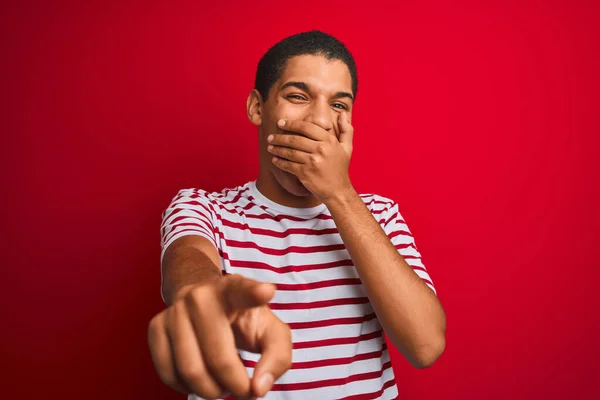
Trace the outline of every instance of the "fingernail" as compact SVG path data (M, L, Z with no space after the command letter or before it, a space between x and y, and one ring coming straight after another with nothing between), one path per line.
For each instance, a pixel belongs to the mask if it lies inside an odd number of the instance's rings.
M270 151L275 147L273 145L268 145L268 150Z
M261 392L265 392L269 390L270 389L274 379L273 380L273 375L269 373L265 373L259 378L258 385Z
M283 127L285 125L285 121L286 120L282 119L280 120L279 120L277 124L278 124L279 127Z
M272 135L269 135L267 139L269 143L270 142L273 140L274 136L275 135L270 134Z

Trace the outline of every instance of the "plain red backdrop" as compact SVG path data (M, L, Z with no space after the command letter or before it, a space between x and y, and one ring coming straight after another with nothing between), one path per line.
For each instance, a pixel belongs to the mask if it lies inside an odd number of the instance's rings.
M360 82L354 120L356 135L351 177L359 192L374 192L396 199L414 234L448 315L447 350L431 369L415 370L396 352L392 353L401 399L598 399L597 377L600 370L600 326L598 305L600 203L599 186L599 82L598 7L592 2L368 2L218 2L106 3L29 1L1 5L2 147L2 245L0 357L2 398L87 399L184 399L161 383L152 367L146 340L148 321L164 307L159 294L159 226L161 213L179 189L193 187L215 190L241 184L257 177L257 132L245 116L245 99L252 88L256 64L268 47L288 35L315 28L334 34L347 44L357 60Z

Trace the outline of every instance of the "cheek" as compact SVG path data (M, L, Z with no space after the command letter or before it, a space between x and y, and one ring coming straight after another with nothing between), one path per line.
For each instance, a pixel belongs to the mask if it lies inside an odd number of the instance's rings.
M272 114L273 120L276 124L279 119L298 120L304 120L309 109L298 104L294 104L284 99L278 98L272 110Z

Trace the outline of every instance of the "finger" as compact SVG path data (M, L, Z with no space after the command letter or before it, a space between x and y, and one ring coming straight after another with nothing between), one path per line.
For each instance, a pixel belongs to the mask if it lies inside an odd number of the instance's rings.
M169 338L168 337L164 320L165 313L163 312L152 319L149 325L148 334L148 341L154 366L162 382L178 391L185 393L191 393L180 381L174 365Z
M206 366L212 376L222 388L236 397L247 397L251 394L250 379L242 362L239 357L229 319L223 307L223 301L215 287L200 287L186 299L187 312L190 316Z
M301 164L305 164L307 162L309 155L308 153L287 147L268 145L267 149L270 153L284 159Z
M302 164L286 160L282 158L278 157L273 157L272 162L279 168L285 171L297 176L300 172L300 168Z
M167 332L172 344L172 351L176 370L187 388L192 392L204 398L216 398L221 396L225 391L210 374L203 359L201 350L197 341L196 333L190 320L183 302L178 302L171 308L172 310L169 314L169 324L167 324Z
M274 382L282 376L292 365L292 340L290 327L274 317L272 326L265 326L263 331L259 339L262 350L261 357L256 365L252 381L252 387L254 394L260 397L265 396L272 386Z
M315 124L306 121L298 120L286 120L282 119L278 121L278 126L282 129L286 131L294 132L299 133L305 136L310 139L317 141L325 141L330 134L324 129Z
M352 145L354 129L348 120L348 116L346 112L341 112L338 118L338 122L340 131L339 136L339 142L345 145Z
M268 139L269 144L277 146L283 146L291 148L302 151L308 153L314 153L318 145L316 141L300 135L294 134L273 134L269 135Z
M268 303L274 295L276 286L270 283L262 282L251 279L238 274L230 274L223 278L223 282L222 291L220 296L223 300L223 306L228 313L255 307Z

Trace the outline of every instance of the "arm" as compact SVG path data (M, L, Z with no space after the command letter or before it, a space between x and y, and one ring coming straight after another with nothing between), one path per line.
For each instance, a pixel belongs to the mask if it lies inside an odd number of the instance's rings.
M221 262L218 252L218 232L216 210L217 206L204 191L187 189L179 192L162 216L161 233L161 293L167 306L149 322L148 341L155 368L164 383L184 393L195 393L204 398L220 398L232 394L235 398L262 397L271 389L273 382L291 367L292 345L290 328L275 316L266 303L274 296L275 285L260 282L235 274L223 276L220 268ZM255 353L261 353L261 357L255 367L253 377L249 378L237 348Z
M353 188L348 173L354 131L346 112L339 112L337 124L332 125L336 135L311 122L300 120L280 120L277 125L285 131L302 133L301 135L287 134L270 134L268 151L275 155L273 162L277 167L297 176L305 187L328 207L359 275L376 314L390 340L412 365L420 368L430 366L441 354L445 346L445 313L435 294L405 261Z
M204 191L193 189L183 189L178 192L162 215L161 231L161 294L167 306L171 306L174 301L187 293L187 289L199 284L208 283L223 276L220 269L221 262L217 249L217 241L215 233L215 222L216 218L214 206Z
M328 200L326 204L329 209L352 259L376 314L390 340L411 364L418 368L424 368L433 364L444 350L446 322L445 313L436 295L405 261L356 192L352 190Z
M218 266L220 263L219 256L213 244L207 239L203 237L195 235L191 235L178 238L169 246L165 252L162 264L162 277L161 292L167 306L171 306L173 302L187 293L187 289L199 284L209 283L222 278L222 273Z

